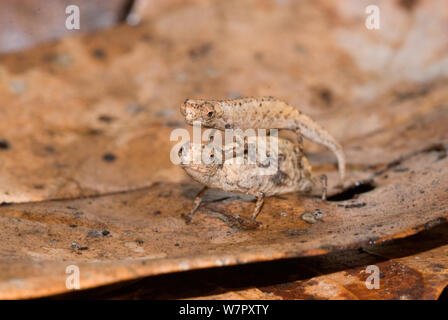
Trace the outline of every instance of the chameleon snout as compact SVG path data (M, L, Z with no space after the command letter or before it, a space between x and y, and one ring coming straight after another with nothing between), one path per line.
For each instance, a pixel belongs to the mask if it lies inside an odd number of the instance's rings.
M195 116L195 111L193 106L194 104L192 100L187 98L181 106L180 109L181 114L183 115L185 120L188 124L192 124L196 117Z
M189 101L189 99L186 99L182 105L180 107L180 111L183 116L186 116L187 112L186 114L186 105Z

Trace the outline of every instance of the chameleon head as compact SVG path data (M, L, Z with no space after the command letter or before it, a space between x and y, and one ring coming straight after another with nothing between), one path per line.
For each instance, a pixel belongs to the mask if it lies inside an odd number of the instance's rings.
M201 182L200 178L214 176L219 166L219 158L217 154L213 148L209 148L202 144L188 142L181 146L178 152L181 167L191 176L197 180Z
M219 119L222 115L223 111L219 101L215 101L199 99L186 99L184 103L181 106L180 110L185 119L186 122L191 125L196 121L200 122L201 124L206 126L210 126L214 125L214 122Z

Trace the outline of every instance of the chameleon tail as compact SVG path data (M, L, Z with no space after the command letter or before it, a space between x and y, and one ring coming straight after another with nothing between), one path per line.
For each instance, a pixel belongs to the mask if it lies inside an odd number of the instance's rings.
M344 153L342 147L329 133L310 118L304 114L300 114L297 119L298 133L302 135L312 141L325 146L331 150L335 155L337 159L340 178L343 185L345 175L345 170L346 162Z

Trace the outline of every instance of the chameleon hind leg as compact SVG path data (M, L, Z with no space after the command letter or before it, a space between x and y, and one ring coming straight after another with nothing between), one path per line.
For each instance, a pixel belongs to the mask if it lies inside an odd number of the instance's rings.
M326 201L327 197L327 180L328 180L326 175L324 174L322 174L319 178L320 183L321 181L322 193L321 197L323 201Z
M193 204L195 205L194 206L188 215L183 213L182 214L182 219L183 217L188 225L191 221L193 217L193 216L198 209L202 202L204 194L205 194L208 189L208 187L204 186L199 192L195 198Z
M254 194L250 193L256 196L256 203L250 219L246 220L247 219L239 219L240 228L243 229L254 229L258 228L262 226L262 223L256 221L256 219L259 214L260 213L264 203L264 200L265 196L263 192L258 192Z
M317 178L305 178L300 181L299 190L304 193L308 193L308 194L316 190L316 186L320 186L320 190L318 189L321 193L321 199L326 202L327 196L327 177L324 173Z
M323 174L317 177L313 177L312 173L312 169L306 157L302 154L298 153L300 151L294 150L298 156L299 160L298 167L301 168L302 172L301 178L299 182L299 188L300 192L306 193L310 193L314 190L315 191L316 186L320 186L321 190L321 198L324 202L327 197L327 175Z

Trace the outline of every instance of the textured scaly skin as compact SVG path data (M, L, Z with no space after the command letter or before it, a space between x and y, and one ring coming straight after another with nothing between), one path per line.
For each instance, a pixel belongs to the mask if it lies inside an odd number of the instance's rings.
M226 129L287 129L296 131L300 140L302 135L312 141L325 146L331 150L335 155L338 161L339 174L342 183L345 177L345 156L342 147L326 130L321 127L309 117L305 115L295 108L285 102L272 97L263 97L259 98L244 98L228 100L217 100L187 99L181 107L181 111L184 116L187 123L192 124L196 121L200 122L204 126L223 130Z
M179 153L181 161L181 165L188 175L198 182L210 188L215 188L230 192L244 193L256 196L261 192L266 196L270 196L296 192L322 194L322 185L317 178L312 177L311 167L299 147L285 139L267 136L267 141L266 150L269 150L269 144L275 139L278 144L278 153L271 156L278 165L278 170L266 176L266 167L259 163L248 163L247 158L247 154L243 156L245 160L240 164L233 162L228 159L221 164L212 163L206 164L202 162L196 164L186 161L192 158L193 153L208 152L204 154L205 159L211 159L210 155L214 152L205 150L201 144L188 143L182 147ZM233 148L232 144L223 147L229 149Z

